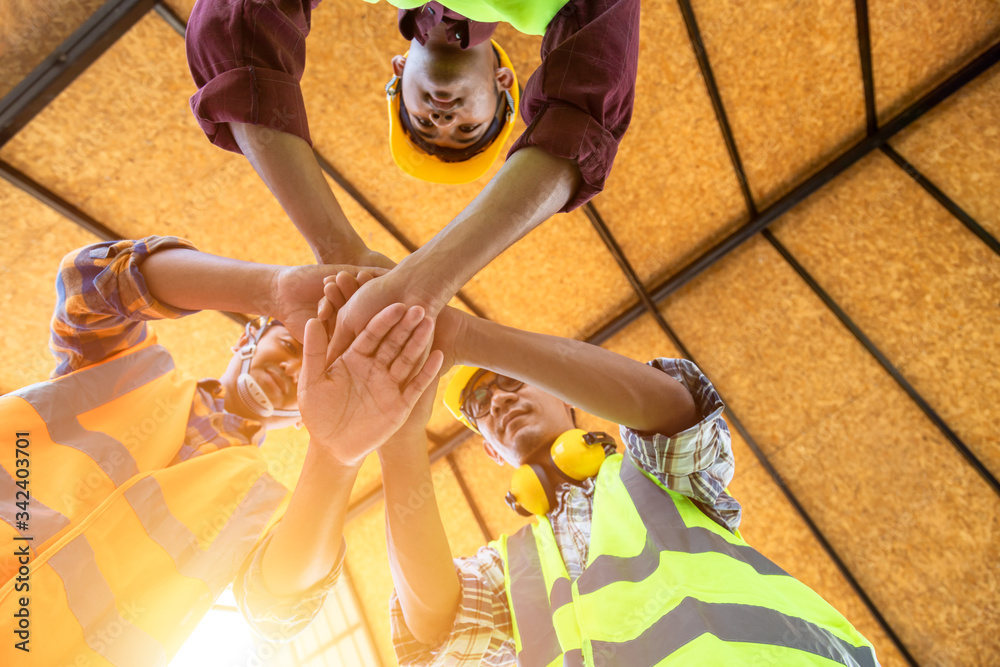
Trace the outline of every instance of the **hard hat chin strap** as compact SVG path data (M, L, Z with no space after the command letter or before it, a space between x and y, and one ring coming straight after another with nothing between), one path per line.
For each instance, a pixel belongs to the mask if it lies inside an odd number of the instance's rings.
M274 416L279 417L301 417L300 412L296 410L275 409L273 404L259 384L248 372L259 341L273 322L269 317L255 334L252 327L255 321L248 322L246 326L247 343L240 348L241 365L240 372L236 384L238 396L244 406L258 417L265 418Z

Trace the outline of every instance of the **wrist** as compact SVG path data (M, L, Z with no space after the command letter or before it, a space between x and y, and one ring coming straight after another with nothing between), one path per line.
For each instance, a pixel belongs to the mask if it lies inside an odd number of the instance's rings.
M421 249L403 259L398 266L385 276L398 284L433 316L438 315L462 285L456 284L455 277L447 272L439 273L441 262L427 260L425 249Z
M319 474L330 483L347 480L353 480L357 475L364 461L364 457L358 461L343 460L335 454L336 446L312 438L309 443L303 465L302 474Z

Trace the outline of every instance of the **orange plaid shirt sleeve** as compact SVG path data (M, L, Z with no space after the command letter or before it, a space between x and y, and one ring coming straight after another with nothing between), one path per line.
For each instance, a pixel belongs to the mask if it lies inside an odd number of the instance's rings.
M175 237L150 236L136 241L121 240L94 244L72 251L62 259L56 282L57 302L51 325L50 348L58 363L50 378L55 378L96 363L144 341L147 334L146 320L173 319L195 312L177 309L158 301L149 292L138 266L152 253L170 248L196 249L189 241Z

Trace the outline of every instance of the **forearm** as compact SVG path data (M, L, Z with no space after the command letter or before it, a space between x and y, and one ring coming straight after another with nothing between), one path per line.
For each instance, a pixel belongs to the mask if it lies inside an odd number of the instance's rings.
M230 129L241 150L307 242L319 263L353 263L367 251L367 247L348 221L328 183L309 144L301 138L292 134L272 130L265 126L230 123Z
M216 310L246 313L271 314L277 305L273 298L274 282L280 267L236 260L187 249L169 249L151 255L142 262L140 269L150 293L157 299L175 308L189 310Z
M463 285L492 260L538 225L559 211L574 194L580 182L580 173L574 162L554 156L538 148L527 148L512 155L485 188L458 216L421 248L400 263L396 277L410 285L411 292L436 312L448 302Z
M337 563L341 545L345 517L351 492L359 467L341 465L322 453L321 449L310 444L300 477L287 509L263 555L261 569L263 581L267 589L276 595L290 595L306 590L326 577Z
M415 638L426 645L436 645L452 627L460 598L460 587L433 491L433 482L425 442L389 443L380 451L386 507L388 552L392 577L407 626Z
M672 434L677 433L697 423L700 417L691 394L680 382L649 366L602 348L580 341L522 331L462 314L466 321L455 354L459 363L482 367L517 378L542 389L587 412L637 430Z

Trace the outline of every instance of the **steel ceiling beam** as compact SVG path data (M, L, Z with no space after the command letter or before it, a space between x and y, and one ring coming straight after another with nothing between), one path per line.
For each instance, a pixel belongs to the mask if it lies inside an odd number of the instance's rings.
M767 227L802 201L874 150L880 147L896 134L955 92L1000 61L1000 43L997 43L906 109L878 130L875 134L860 141L731 234L650 291L651 298L658 304ZM640 302L634 305L602 327L592 338L598 345L623 329L646 311Z
M126 238L92 217L77 207L35 181L8 163L0 160L0 178L11 184L103 241L116 241ZM251 318L243 314L224 311L218 311L243 327L249 322Z
M805 524L831 560L905 659L912 665L918 665L899 637L808 512L784 481L780 474L745 426L736 416L731 406L719 393L726 406L727 419L744 439L770 477ZM684 357L696 363L694 356L663 316L650 296L593 204L588 204L587 214L598 233L622 269L646 310L654 319L668 338Z
M864 94L866 117L866 131L868 136L874 135L878 129L876 102L875 98L870 36L868 4L867 0L855 0L855 11Z
M995 253L1000 255L1000 242L984 228L970 215L928 179L915 167L889 145L885 144L880 149L895 162L898 166L956 218L961 222L974 234L978 237Z
M148 12L155 4L154 0L109 0L75 31L10 92L0 102L0 147L4 144L43 109L82 72Z

